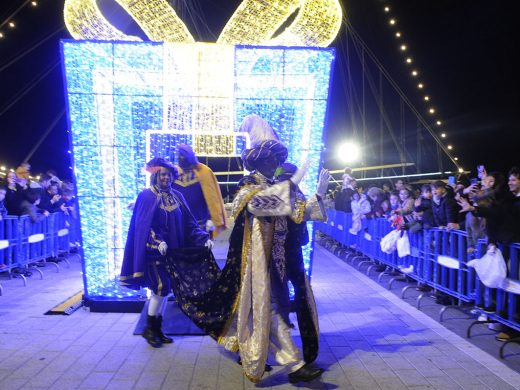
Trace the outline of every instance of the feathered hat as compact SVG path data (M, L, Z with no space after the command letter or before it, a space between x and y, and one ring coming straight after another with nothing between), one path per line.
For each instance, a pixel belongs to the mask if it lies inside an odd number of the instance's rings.
M288 157L288 151L284 144L279 139L276 133L269 123L256 114L252 114L245 117L240 127L239 131L248 133L252 147L243 151L241 157L247 170L252 171L256 169L258 162L270 158L276 158L281 165Z

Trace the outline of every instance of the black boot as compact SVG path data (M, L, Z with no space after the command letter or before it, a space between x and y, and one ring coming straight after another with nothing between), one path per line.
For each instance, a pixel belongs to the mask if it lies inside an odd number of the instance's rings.
M159 337L160 341L164 344L169 344L173 343L173 339L165 335L162 331L162 322L163 318L162 316L158 316L155 323L156 325L156 331Z
M162 342L160 337L156 330L157 324L156 326L157 318L158 317L148 315L147 318L147 325L142 335L152 347L157 348L161 347L162 346Z

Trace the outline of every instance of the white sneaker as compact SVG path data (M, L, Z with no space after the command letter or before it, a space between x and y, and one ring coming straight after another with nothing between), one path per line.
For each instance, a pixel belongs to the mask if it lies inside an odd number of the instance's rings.
M412 265L408 266L410 267L403 268L399 267L401 272L407 274L413 273L414 269L414 266Z
M488 317L486 315L482 314L478 316L477 321L487 321L488 319Z

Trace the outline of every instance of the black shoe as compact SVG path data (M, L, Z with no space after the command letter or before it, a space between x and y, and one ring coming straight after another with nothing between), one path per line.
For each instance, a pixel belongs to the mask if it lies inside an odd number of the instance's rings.
M494 304L490 304L492 305L486 306L484 307L483 311L486 313L495 313L496 311L496 305Z
M157 348L161 347L162 346L162 342L156 330L156 318L157 317L148 315L147 318L147 325L142 335L152 347Z
M162 323L163 317L161 316L157 316L155 322L156 320L155 324L156 328L155 329L160 340L163 344L169 344L173 343L173 339L165 335L162 331Z
M289 381L291 383L305 382L309 382L321 376L325 369L311 367L308 363L299 369L293 372L288 375Z
M432 291L432 288L426 284L424 283L419 283L416 288L417 291L422 292L427 292Z
M264 372L268 372L272 371L272 366L266 363L265 366ZM237 360L237 363L240 365L242 365L241 359L240 355Z

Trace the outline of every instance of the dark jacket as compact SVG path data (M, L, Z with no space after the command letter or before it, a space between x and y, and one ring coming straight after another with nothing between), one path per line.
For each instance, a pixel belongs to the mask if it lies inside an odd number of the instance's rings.
M414 211L418 212L422 212L421 216L422 220L422 224L424 228L429 228L435 225L434 222L433 210L432 207L433 201L430 199L421 198L421 202L420 206L414 207Z
M480 206L476 206L473 213L478 216L486 218L486 226L488 237L490 243L503 243L520 242L520 197L516 197L510 193L507 197L500 202L494 204L488 207Z
M446 226L450 223L458 223L459 219L459 207L455 200L448 194L445 194L440 200L438 204L434 201L432 201L432 209L434 226L438 227L441 226Z
M341 211L350 213L351 212L352 212L351 206L351 202L352 194L356 191L350 188L347 188L337 193L335 200L335 209Z

